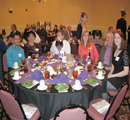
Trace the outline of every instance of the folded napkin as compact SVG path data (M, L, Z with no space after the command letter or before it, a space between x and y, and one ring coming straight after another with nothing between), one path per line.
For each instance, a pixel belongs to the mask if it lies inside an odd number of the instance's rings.
M56 59L58 59L58 54L55 54L54 57Z
M56 74L56 73L51 66L47 66L47 70L50 72L50 76L54 74L55 76Z
M57 84L62 83L67 83L69 79L68 76L67 76L62 73L60 74L55 77L54 77L53 81Z
M82 63L85 64L86 64L86 60L87 59L83 58Z
M86 71L82 71L81 74L78 75L77 79L83 80L87 78L88 74L88 72Z
M32 74L32 78L35 80L40 80L44 78L42 72L38 70L35 70Z
M34 63L33 59L31 58L29 62L32 66Z
M45 56L40 56L38 60L38 62L42 62L43 60L47 60L47 57Z
M79 62L80 61L79 57L76 57L75 60L77 62Z

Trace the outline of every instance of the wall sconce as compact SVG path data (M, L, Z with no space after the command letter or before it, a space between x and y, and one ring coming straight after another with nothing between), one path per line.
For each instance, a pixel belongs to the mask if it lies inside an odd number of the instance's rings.
M13 8L9 7L11 8L8 8L9 13L13 13Z

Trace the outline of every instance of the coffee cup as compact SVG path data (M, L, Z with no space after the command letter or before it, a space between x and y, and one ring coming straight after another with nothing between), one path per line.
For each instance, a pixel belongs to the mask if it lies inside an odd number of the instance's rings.
M75 82L75 87L80 88L81 86L80 82L81 81L77 80Z
M14 79L19 79L19 75L18 71L15 71L14 74Z
M98 78L102 78L103 74L102 70L101 72L100 70L98 73Z
M102 66L102 62L98 62L98 67L101 68Z
M40 88L44 88L45 85L45 81L44 80L40 80Z
M14 62L14 68L18 68L18 62Z

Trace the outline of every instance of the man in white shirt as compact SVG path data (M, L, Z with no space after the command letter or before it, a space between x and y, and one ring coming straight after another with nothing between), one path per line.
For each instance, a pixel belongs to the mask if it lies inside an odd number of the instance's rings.
M68 41L64 40L64 38L65 32L63 31L58 31L57 36L57 38L53 43L50 49L50 51L54 53L55 54L59 54L60 51L65 52L63 53L70 54L71 52L70 45ZM56 41L60 41L64 43L63 44L62 48L58 50L58 48L56 46Z

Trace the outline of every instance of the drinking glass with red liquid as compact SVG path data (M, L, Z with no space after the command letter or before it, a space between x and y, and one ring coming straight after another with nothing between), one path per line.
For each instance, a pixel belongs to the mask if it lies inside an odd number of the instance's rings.
M75 70L73 72L73 78L76 80L78 76L78 72L79 71Z
M47 52L47 57L50 58L51 52Z
M26 59L22 59L21 61L23 66L24 66L26 61L24 60Z
M45 79L45 83L47 83L47 81L50 77L50 72L49 71L45 71L44 74Z
M26 65L24 65L23 69L24 73L27 73L28 71L28 66Z
M87 66L87 70L89 74L88 73L88 77L91 77L90 73L92 70L92 65L91 64Z
M35 58L35 54L31 54L33 55L31 56L34 61Z

